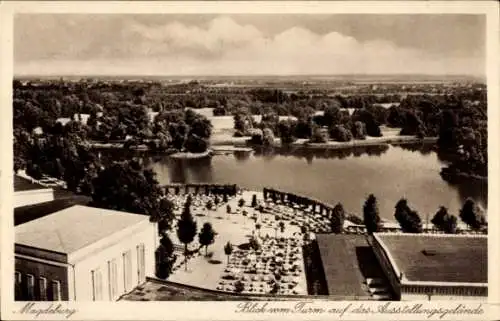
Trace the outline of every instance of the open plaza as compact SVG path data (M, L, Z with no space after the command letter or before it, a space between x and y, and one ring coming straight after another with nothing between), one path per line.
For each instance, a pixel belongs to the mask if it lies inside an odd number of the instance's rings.
M200 228L206 222L210 223L217 234L214 243L208 247L208 256L202 249L185 263L181 251L173 273L168 279L169 281L212 289L234 292L236 282L241 281L243 285L243 293L255 293L266 294L272 291L271 283L278 277L281 284L277 294L307 294L302 249L304 236L297 222L289 219L289 212L284 210L286 206L278 206L268 213L259 211L254 207L250 206L253 195L257 195L257 200L264 205L262 193L244 191L240 194L212 210L207 210L205 206L210 196L198 195L193 196L192 212ZM174 202L178 204L177 215L180 216L186 196L174 196ZM229 241L234 247L233 253L227 257L224 251L224 246ZM254 249L248 245L251 237L259 242L259 249ZM174 243L180 244L175 231L169 234ZM189 245L190 249L200 248L196 241ZM284 227L281 231L279 222L284 222ZM243 206L239 206L241 198L245 201ZM231 207L231 213L227 212L227 206ZM270 205L265 204L264 210Z

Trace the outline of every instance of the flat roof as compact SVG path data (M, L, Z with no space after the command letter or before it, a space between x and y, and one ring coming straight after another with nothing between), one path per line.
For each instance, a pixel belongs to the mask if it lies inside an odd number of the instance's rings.
M487 250L487 237L483 236L417 234L403 233L376 233L377 237L389 253L398 269L408 281L435 282L480 283L488 283L487 268L488 263Z
M149 216L84 206L76 205L57 212L26 223L15 227L15 244L22 245L62 253L69 254L92 244L113 234L145 220L149 220Z
M329 295L368 297L370 295L364 283L365 279L369 277L379 277L383 276L383 272L380 268L373 252L364 235L334 234L317 234L316 237L327 284Z
M91 198L86 196L80 195L76 195L74 196L68 197L45 202L17 207L14 210L14 224L15 226L29 222L34 220L76 205L87 205L91 200Z
M32 190L48 189L48 188L40 184L32 182L31 180L22 177L17 175L14 175L14 191L16 192Z

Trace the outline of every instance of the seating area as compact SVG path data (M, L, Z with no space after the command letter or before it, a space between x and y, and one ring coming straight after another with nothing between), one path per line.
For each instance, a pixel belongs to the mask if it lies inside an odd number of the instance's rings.
M219 207L227 205L223 201L222 196L211 194L207 195L198 193L199 194L190 194L192 199L191 212L192 210L193 215L200 214L206 214L207 210L207 204L210 200L213 205L213 210ZM169 194L169 198L174 204L174 212L178 217L181 214L185 204L187 198L187 194L175 195ZM219 202L217 207L215 199L218 198ZM228 196L228 200L234 199L234 197Z
M270 237L262 239L258 249L257 250L251 249L246 250L240 249L235 250L231 255L227 266L216 288L218 290L251 294L265 294L298 295L307 294L307 288L303 268L304 268L302 250L302 243L300 239L292 238L278 238Z
M318 213L313 213L310 207L301 207L297 205L289 206L281 203L279 200L275 203L269 199L264 204L264 210L265 212L277 215L284 220L289 220L291 225L303 226L307 227L308 231L314 233L328 233L331 231L330 226L330 221L327 216L323 216Z

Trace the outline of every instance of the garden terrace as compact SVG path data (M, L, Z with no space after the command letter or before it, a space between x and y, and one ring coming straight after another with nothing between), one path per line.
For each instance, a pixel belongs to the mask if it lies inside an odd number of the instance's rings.
M186 268L184 264L184 254L177 236L175 222L174 227L169 233L170 238L176 246L178 259L168 280L179 283L214 290L222 286L223 290L234 291L234 284L219 284L227 273L241 264L246 256L255 256L255 264L264 265L262 261L263 254L276 253L281 252L283 264L292 262L291 266L287 266L286 277L291 278L299 278L300 280L287 280L286 288L282 289L285 294L292 281L296 281L296 293L306 293L307 288L304 275L301 248L304 237L298 225L291 224L293 221L283 218L283 229L282 231L274 214L260 212L256 207L250 207L253 195L256 195L258 204L263 204L262 193L247 191L243 191L234 197L229 197L227 203L222 202L208 211L205 204L216 196L212 195L196 194L191 195L192 200L191 211L199 229L204 223L209 222L217 233L214 244L208 247L208 256L205 256L205 251L199 251L199 246L197 238L187 247L193 253L188 258ZM248 244L252 236L262 236L261 245L267 249L259 254L248 250ZM187 194L181 195L169 195L175 206L174 212L178 218L185 204ZM266 259L269 263L262 267L268 274L256 275L242 272L251 281L252 276L259 277L258 283L263 275L270 276L272 270L278 270L271 267L271 259ZM228 242L234 245L234 252L227 264L228 259L224 252L224 245ZM255 283L255 288L260 289L260 284ZM244 199L244 205L240 205L240 199ZM231 208L229 213L227 209L227 204ZM291 295L294 289L289 289ZM269 290L263 285L262 289ZM251 268L253 263L248 262ZM277 266L276 261L272 265ZM293 275L299 273L299 276Z

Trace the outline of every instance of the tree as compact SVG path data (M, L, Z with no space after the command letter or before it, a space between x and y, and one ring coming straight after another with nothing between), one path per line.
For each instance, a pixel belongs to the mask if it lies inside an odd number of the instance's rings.
M255 227L258 232L259 236L260 236L260 234L261 224L259 223L257 223L256 222Z
M343 207L341 203L337 203L333 209L330 219L330 223L332 232L336 234L339 234L343 232L343 229L345 217L345 212Z
M280 232L283 234L285 230L285 223L282 221L280 221L279 224Z
M251 207L255 208L257 205L257 195L255 194L253 194L251 203Z
M240 198L238 202L238 206L241 207L243 207L245 204L245 200L242 198Z
M194 134L189 134L185 142L184 146L188 152L197 153L202 153L206 151L207 151L209 144L207 140L207 139L199 137Z
M162 230L169 229L174 218L173 211L173 206L164 196L164 192L160 187L155 174L152 170L144 169L143 165L137 161L134 160L126 162L113 164L100 171L92 181L92 189L93 189L91 206L146 215L149 215L152 222L157 222L162 226Z
M379 231L381 226L376 197L372 194L370 194L364 204L363 209L364 219L364 223L369 234L372 234Z
M227 262L229 265L229 257L232 253L233 252L233 248L232 244L228 241L226 245L224 247L224 252L227 256Z
M295 134L296 122L293 122L289 120L284 120L279 122L278 127L278 134L280 138L283 145L286 145L292 143L296 140Z
M329 106L325 108L323 116L323 125L328 127L333 126L340 124L340 122L342 118L342 113L339 107L340 104L336 100L334 101L338 104L334 106Z
M399 200L395 207L396 208L395 213L395 218L399 223L403 232L410 233L422 233L422 223L420 218L417 212L412 210L407 204L407 200L403 198L403 199Z
M235 281L235 289L234 291L238 293L240 293L244 291L244 286L243 281L242 283L239 279L236 283Z
M366 139L366 127L364 123L360 121L356 121L352 127L352 134L354 139L362 140Z
M398 106L391 106L389 109L389 114L387 118L388 125L392 127L403 127L404 121L404 114L400 109Z
M216 208L221 202L220 196L218 195L217 194L214 198L214 204Z
M209 210L213 210L212 209L214 205L214 202L212 200L208 200L206 204L206 208Z
M166 233L164 234L160 240L160 244L156 252L156 256L157 270L156 274L160 279L165 279L171 274L173 265L174 265L176 258L174 254L174 247L172 242Z
M224 193L223 196L223 202L226 203L228 202L228 197L227 193Z
M305 243L308 239L308 229L306 225L303 225L300 227L301 231L301 232L303 236L303 240Z
M190 206L192 203L192 195L190 194L188 194L186 198L185 206L186 204L186 206Z
M453 215L449 215L449 216L445 221L443 227L443 231L448 234L455 234L457 231L457 217Z
M425 126L420 118L418 114L411 110L405 112L404 122L400 133L402 135L414 135L422 137L425 136L426 132Z
M263 130L262 139L262 144L265 146L273 146L275 138L272 129L268 128L264 128Z
M158 221L158 230L160 235L164 235L166 231L171 229L171 225L175 217L174 210L174 203L170 200L166 198L162 198L160 201L160 206L159 217L154 219Z
M273 281L272 287L269 293L272 294L276 294L278 293L280 288L279 283L275 281L274 283Z
M183 211L180 219L177 224L178 228L177 233L180 242L184 244L185 248L184 247L185 263L185 269L187 270L188 245L193 241L196 234L197 229L197 225L191 213L190 208L190 202L187 200Z
M248 130L253 127L253 119L248 110L249 109L243 108L238 109L234 114L234 122L235 136L240 135L240 136L244 136L248 134Z
M207 222L203 226L200 233L199 234L199 243L203 246L205 246L206 251L206 255L208 255L208 246L214 243L214 240L216 233L213 229L211 224Z
M459 215L461 220L468 225L471 229L476 230L480 229L486 224L486 220L482 211L479 207L473 200L469 198L465 202L461 210Z
M316 127L314 130L310 140L313 143L326 143L328 140L328 134L327 130L323 129L319 127Z
M353 113L352 117L353 121L359 121L363 122L366 126L366 134L369 136L378 137L382 136L381 131L379 125L380 125L375 116L373 112L373 110L369 110L364 108L362 109L358 109Z
M437 228L441 230L445 229L443 228L445 224L445 223L449 216L448 210L446 207L442 206L440 206L440 207L434 216L431 220L431 223Z
M333 140L341 142L347 142L352 140L353 136L350 130L349 130L343 125L335 125L331 127L330 128L330 136Z

